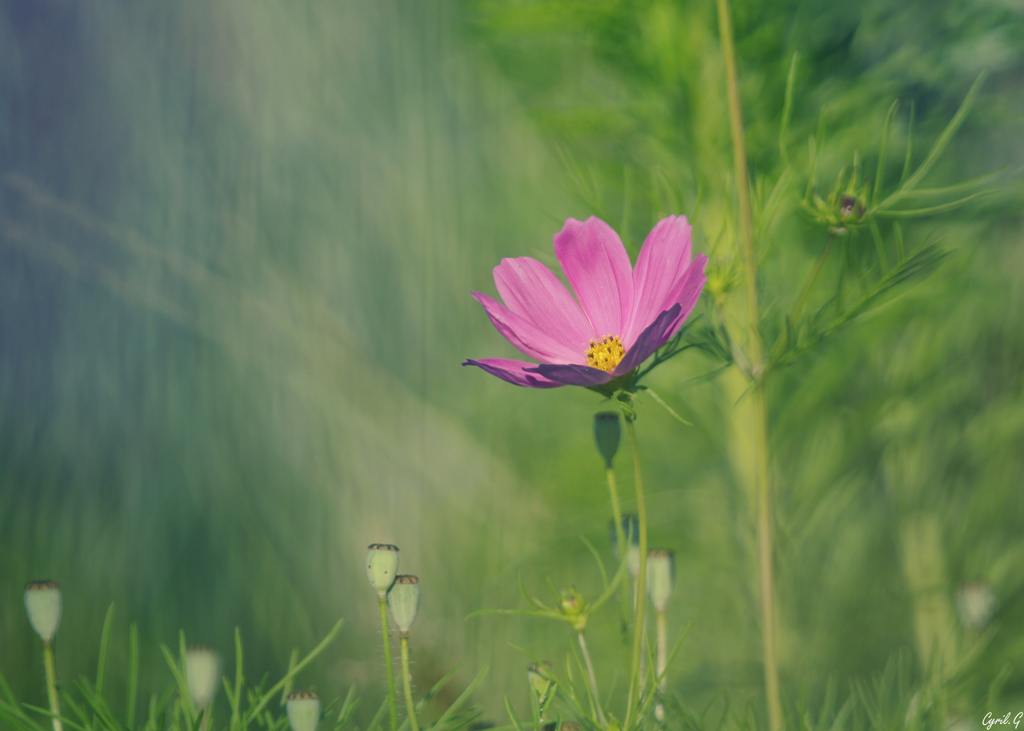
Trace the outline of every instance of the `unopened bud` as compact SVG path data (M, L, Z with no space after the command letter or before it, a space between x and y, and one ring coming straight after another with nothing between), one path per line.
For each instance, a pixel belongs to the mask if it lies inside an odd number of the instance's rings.
M621 430L618 412L607 411L595 414L593 425L595 441L599 452L604 459L606 468L610 469L619 446Z
M410 629L417 616L420 593L420 589L417 577L412 575L399 575L387 595L387 603L393 620L403 636L407 636Z
M287 715L292 731L315 731L320 719L320 703L317 693L310 691L295 691L287 696Z
M216 693L219 682L219 656L212 648L204 646L193 646L186 651L185 660L188 688L197 709L203 709L208 708Z
M378 594L379 599L385 598L397 575L398 563L398 548L390 544L371 544L368 548L366 562L369 581Z
M536 694L539 704L543 707L553 684L550 672L553 668L550 662L545 661L544 663L533 663L528 666L527 673L527 678L532 692Z
M981 630L988 624L998 607L998 600L992 588L987 582L975 580L966 582L960 586L957 592L957 607L961 622L966 629L973 631Z
M639 521L636 515L627 514L622 516L621 522L624 537L629 547L627 554L627 569L634 580L638 578L640 561L639 538ZM609 525L610 539L617 557L621 558L614 522L614 518Z
M659 612L664 612L669 597L673 588L675 575L674 556L673 552L668 549L657 548L649 551L647 559L647 575L646 579L648 593L655 608Z
M26 609L30 623L33 628L47 645L51 642L59 626L62 613L62 595L58 584L53 580L32 581L26 585L24 599Z

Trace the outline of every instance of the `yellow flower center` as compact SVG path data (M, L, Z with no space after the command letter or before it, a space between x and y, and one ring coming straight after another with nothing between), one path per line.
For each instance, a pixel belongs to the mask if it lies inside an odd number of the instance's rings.
M586 353L588 366L612 373L625 355L625 351L618 336L606 335L598 341L590 340L590 347Z

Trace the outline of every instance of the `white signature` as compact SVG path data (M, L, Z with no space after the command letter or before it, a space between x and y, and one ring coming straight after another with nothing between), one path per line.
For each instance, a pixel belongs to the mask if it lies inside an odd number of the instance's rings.
M983 720L983 724L988 731L991 731L992 726L997 724L1006 725L1013 724L1016 729L1024 717L1024 712L1019 712L1011 719L1011 712L1006 713L1003 717L996 717L990 712L985 715Z

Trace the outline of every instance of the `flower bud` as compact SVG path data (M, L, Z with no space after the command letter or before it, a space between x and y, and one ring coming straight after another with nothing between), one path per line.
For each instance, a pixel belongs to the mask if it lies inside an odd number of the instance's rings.
M617 452L620 440L621 430L618 412L607 411L595 414L593 425L595 441L599 452L604 459L606 468L611 469L613 459Z
M981 630L988 624L998 607L999 602L992 588L987 582L975 580L966 582L960 586L957 592L956 603L961 622L966 629L973 631Z
M387 596L387 603L392 617L402 636L408 636L409 631L417 615L420 596L420 589L417 577L412 575L398 575Z
M527 673L528 682L532 692L535 693L538 699L538 704L542 707L545 705L549 692L552 688L553 682L550 675L550 671L554 668L550 662L545 661L544 663L533 663L528 666Z
M397 575L398 561L398 548L390 544L371 544L368 548L366 562L369 581L378 594L379 599L385 598Z
M197 709L204 709L208 708L216 693L219 682L219 656L212 648L204 646L193 646L186 651L185 662L189 692Z
M292 731L315 731L320 719L320 703L317 693L310 691L295 691L287 696L287 715Z
M664 612L669 597L672 591L675 577L674 555L672 551L668 549L657 548L649 551L647 559L647 575L646 580L648 593L655 608L659 612Z
M62 595L58 584L53 580L31 581L25 587L24 601L29 620L33 628L46 644L50 643L59 626L62 613Z
M639 538L639 521L635 515L628 514L622 516L622 530L629 547L627 554L627 569L634 580L638 578L640 561ZM613 518L609 525L610 539L617 558L621 557L617 540L617 534Z

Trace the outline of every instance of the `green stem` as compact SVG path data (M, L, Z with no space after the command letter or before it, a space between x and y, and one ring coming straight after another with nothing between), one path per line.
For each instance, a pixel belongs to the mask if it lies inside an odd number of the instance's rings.
M599 723L602 727L606 725L606 720L602 710L599 696L599 692L595 673L585 640L584 633L578 632L578 639L586 665L593 694L594 704Z
M44 642L44 663L47 686L47 691L50 709L51 713L55 715L52 720L54 731L62 731L62 723L58 716L60 715L59 698L57 693L56 684L54 655L51 641Z
M657 611L657 658L656 675L659 680L659 694L664 695L666 684L665 673L667 662L667 630L666 615L664 611ZM659 701L655 710L657 720L663 721L665 714L663 704Z
M400 640L400 648L405 700L407 707L407 711L412 731L419 731L411 689L410 680L408 638L407 634L402 633Z
M640 659L642 654L645 602L645 593L647 554L647 524L640 463L633 420L628 417L625 418L634 467L634 476L637 504L637 511L639 527L640 559L639 574L637 578L637 598L635 606L634 641L626 719L624 725L625 729L629 730L634 719L633 715L639 704L639 694L638 690Z
M619 558L619 562L628 561L629 549L625 539L625 533L622 526L622 517L618 499L616 482L613 468L609 466L606 471L607 483L611 501ZM622 632L624 638L627 632L628 600L628 592L624 583L620 593L621 599L620 615Z
M384 656L388 686L388 696L391 731L398 731L395 683L394 678L390 644L386 597L380 597L379 604L383 641Z
M750 350L751 376L755 380L753 429L757 503L757 537L765 681L770 731L780 731L783 724L775 640L773 560L771 506L772 502L767 439L767 412L763 383L760 378L764 368L759 322L757 283L757 262L754 250L753 230L745 147L733 37L728 0L717 0L721 39L726 70L727 93L733 146L736 183L743 235L742 239L745 269L747 309L748 345Z

